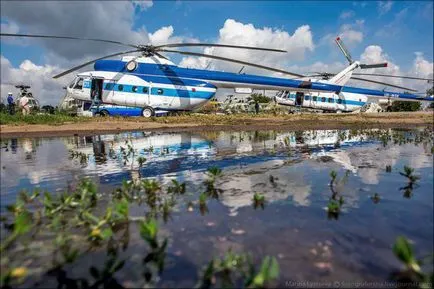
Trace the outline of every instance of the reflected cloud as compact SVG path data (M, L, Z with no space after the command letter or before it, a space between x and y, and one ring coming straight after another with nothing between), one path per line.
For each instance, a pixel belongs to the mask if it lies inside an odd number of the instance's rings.
M221 197L221 203L229 208L231 217L237 215L239 209L245 207L253 206L253 197L255 193L260 193L264 195L266 202L272 203L273 202L285 200L291 197L295 205L306 206L310 206L309 196L311 192L311 186L304 183L304 172L289 173L284 161L278 160L265 162L258 164L249 165L243 168L230 168L230 174L223 175L218 185L224 192ZM270 175L273 175L273 184L270 180Z

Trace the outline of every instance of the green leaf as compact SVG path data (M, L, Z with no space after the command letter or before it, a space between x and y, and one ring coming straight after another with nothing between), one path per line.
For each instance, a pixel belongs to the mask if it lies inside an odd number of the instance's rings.
M103 230L101 234L103 238L103 239L107 239L111 237L113 235L113 231L109 228L107 228Z
M398 237L393 247L393 251L396 257L401 261L407 265L409 265L414 261L414 257L412 248L410 244L407 240L407 239L401 236L399 237Z
M14 233L17 234L23 234L27 233L30 229L31 228L31 224L32 218L30 213L26 211L22 211L15 219L14 226Z
M98 224L100 221L97 217L88 212L85 212L84 215L87 219L91 220L93 223Z
M124 267L125 261L126 260L122 260L122 261L117 262L114 266L112 270L112 272L116 272L121 269L122 269L123 265Z
M118 214L124 218L128 218L129 212L129 207L128 202L126 199L122 199L121 201L115 203L115 209Z
M156 237L158 230L158 225L155 219L154 218L150 218L150 219L141 222L140 229L140 233L142 237L143 238L148 241L157 239L156 238Z

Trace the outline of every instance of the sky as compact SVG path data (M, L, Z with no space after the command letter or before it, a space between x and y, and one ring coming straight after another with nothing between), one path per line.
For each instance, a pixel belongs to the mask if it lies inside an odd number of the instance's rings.
M284 49L288 53L263 52L216 48L199 48L192 51L214 54L270 66L298 73L317 72L337 72L349 64L333 41L339 35L349 49L354 60L359 60L364 63L388 62L388 67L362 71L368 73L383 73L397 75L408 75L433 78L433 1L427 1L220 1L177 1L1 1L1 33L20 33L99 38L137 44L157 44L181 42L209 42ZM17 92L11 84L24 82L31 85L33 92L42 104L58 105L65 91L61 88L75 77L74 73L56 80L52 76L73 66L92 59L129 49L118 45L66 40L16 39L1 37L1 97L5 97L8 91ZM210 69L237 72L241 65L195 57L166 54L175 64L185 67ZM423 91L428 87L428 83L378 77L374 79L403 85ZM246 67L243 72L277 76L267 71ZM384 89L384 86L352 81L351 85ZM82 70L93 70L90 65Z

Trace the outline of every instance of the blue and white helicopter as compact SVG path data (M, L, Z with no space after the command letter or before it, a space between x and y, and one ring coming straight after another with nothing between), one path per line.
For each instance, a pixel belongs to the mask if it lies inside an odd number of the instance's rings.
M351 78L351 72L357 67L371 68L383 66L386 64L362 64L355 62L340 73L334 79L317 81L303 80L307 76L261 65L219 56L171 49L175 47L219 47L260 50L274 52L287 52L277 49L219 44L195 43L177 43L161 45L137 45L108 40L60 36L0 33L0 36L46 38L95 41L123 45L134 49L109 55L92 60L72 68L53 77L58 78L94 63L94 70L80 73L66 89L69 97L80 100L101 104L107 104L136 107L141 107L143 117L150 117L154 115L156 110L175 111L186 111L195 109L205 104L214 96L218 88L243 88L286 91L295 92L298 98L307 96L313 93L321 94L326 93L328 103L332 102L342 106L342 111L354 111L352 101L358 101L358 107L367 100L363 97L370 95L411 100L420 100L417 95L405 93L395 93L383 91L358 88L345 87L343 79ZM160 53L175 53L226 61L259 68L292 76L299 79L282 78L196 69L183 68L176 65ZM120 60L107 60L108 58L140 52L142 56L125 56Z
M319 72L309 76L305 76L311 81L316 82L320 82L343 86L339 93L323 92L312 92L307 94L287 90L278 92L275 97L275 101L282 105L293 106L337 112L350 112L358 110L372 98L380 98L377 103L390 105L393 99L399 98L401 100L416 101L414 100L433 101L432 97L428 98L418 95L406 93L398 93L376 90L354 87L345 86L347 82L351 79L385 85L415 92L415 90L399 86L377 81L353 76L354 75L379 76L400 78L432 82L432 79L406 76L401 76L381 74L353 73L358 68L363 69L387 67L387 63L365 65L353 60L349 52L339 37L334 40L350 64L347 68L336 74L324 72Z

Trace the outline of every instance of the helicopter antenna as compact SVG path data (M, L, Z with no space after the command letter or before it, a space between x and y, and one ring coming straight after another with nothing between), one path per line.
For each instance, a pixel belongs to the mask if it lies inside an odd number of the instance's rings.
M246 66L241 66L243 67L239 70L238 74L242 74L241 73L245 67Z

